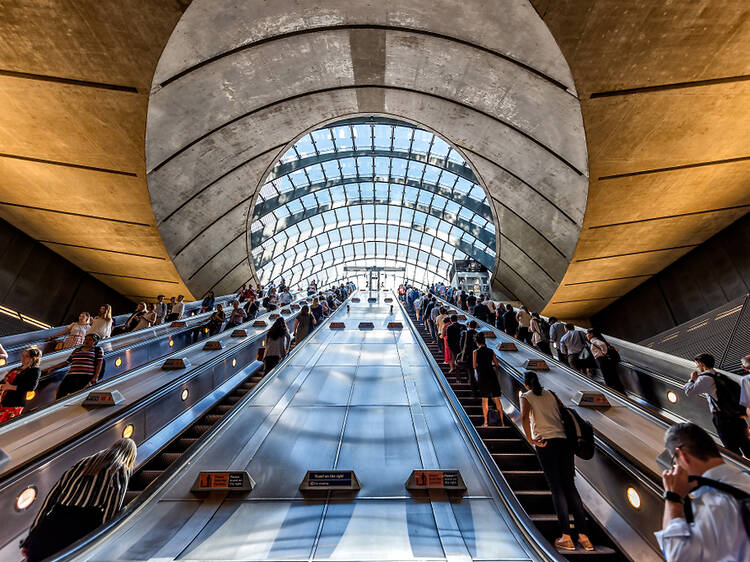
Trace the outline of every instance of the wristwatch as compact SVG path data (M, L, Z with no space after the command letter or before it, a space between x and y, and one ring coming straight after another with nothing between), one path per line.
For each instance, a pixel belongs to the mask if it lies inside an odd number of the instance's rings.
M664 500L671 502L683 504L683 499L680 495L673 491L669 491L665 490L662 496Z

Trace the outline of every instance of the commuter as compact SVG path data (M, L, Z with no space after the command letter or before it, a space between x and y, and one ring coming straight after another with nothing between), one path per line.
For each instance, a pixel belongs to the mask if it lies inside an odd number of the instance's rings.
M284 287L284 288L280 295L279 302L281 306L287 306L291 304L292 300L292 296L290 292L288 287Z
M466 299L466 303L468 310L470 314L474 314L474 309L477 303L477 297L475 296L473 291L470 291L468 296Z
M184 296L179 294L175 302L171 302L171 307L170 312L167 317L167 321L173 322L178 320L183 317L184 307Z
M446 307L440 307L439 311L439 315L436 317L435 322L436 334L438 343L444 348L443 329L445 320L450 317L448 316Z
M551 347L557 351L557 356L558 360L568 365L567 355L561 351L561 340L566 331L564 323L552 315L549 319L550 328L549 331L549 338Z
M259 310L259 307L255 295L250 295L247 302L244 307L246 314L248 320L255 319Z
M215 303L215 294L213 290L211 290L202 301L201 309L201 313L204 313L213 310Z
M290 341L290 337L286 323L283 318L278 318L270 328L266 336L264 362L264 371L266 374L277 365L286 356Z
M449 365L449 374L453 374L455 367L455 358L452 353L452 350L447 337L447 329L451 326L453 317L457 319L457 315L446 315L441 324L441 335L443 347L444 359L445 364Z
M144 303L138 303L136 310L122 326L115 327L112 331L112 335L118 335L136 330L138 325L141 324L141 319L146 313L146 307Z
M247 285L243 284L235 296L236 300L237 300L241 303L245 301L246 295L246 286Z
M147 307L146 303L139 303L137 309L137 313L127 321L133 326L128 330L126 324L126 331L136 331L147 328L151 325L151 321L155 319L155 312L150 312Z
M23 553L29 562L41 561L72 544L113 518L122 505L136 458L137 450L135 442L130 439L121 439L107 449L85 458L66 471L49 492L26 538L21 545Z
M220 332L223 325L226 320L226 314L224 313L222 304L218 304L215 311L211 315L208 320L206 326L208 328L210 336L214 336Z
M513 337L517 336L519 327L515 312L511 304L507 304L505 308L507 310L502 314L502 319L503 329L505 333Z
M298 344L307 337L317 323L314 317L310 312L308 305L304 304L295 320L295 322L293 330L295 345Z
M418 323L421 317L422 309L423 296L419 293L413 302L413 307L415 314L415 318Z
M701 428L691 423L681 423L670 426L665 435L665 448L672 456L673 467L662 473L664 497L663 529L655 533L658 544L667 562L742 562L750 560L750 543L744 521L744 515L738 500L750 494L750 475L724 462L715 443L709 434Z
M39 366L43 354L37 347L30 347L23 352L20 366L6 373L0 385L0 423L21 415L26 403L27 393L36 390L41 374Z
M551 356L549 340L549 324L544 319L540 317L539 313L534 312L530 321L531 343L535 347L541 352Z
M172 312L173 308L177 305L176 297L172 296L174 297L170 297L170 300L168 304L167 302L167 314L165 318L165 322L171 322L173 317Z
M166 317L168 312L168 307L164 300L165 296L163 294L157 295L156 312L157 317L156 324L160 324L164 323Z
M521 341L527 343L531 343L530 336L530 325L532 316L525 305L522 305L516 315L516 319L518 324L517 338Z
M461 350L461 335L464 327L458 322L457 314L450 317L450 323L444 329L447 354L448 353L450 357L449 361L450 367L449 375L455 372L457 364L457 358Z
M496 306L494 302L488 294L485 300L481 303L486 306L489 312L488 317L488 321L494 321L496 313Z
M477 332L477 322L473 320L469 321L467 329L462 332L461 337L461 351L458 357L458 362L466 369L468 381L476 392L476 380L473 374L473 356L477 346L476 342Z
M701 395L705 397L708 403L714 425L721 440L725 447L734 453L750 457L750 440L747 433L747 424L743 416L745 412L739 403L741 392L736 391L737 384L726 376L716 372L714 368L715 360L711 354L701 353L694 357L697 369L691 373L690 379L683 387L686 396L694 396Z
M743 357L741 361L742 368L747 374L742 377L741 382L741 388L740 403L746 410L746 415L750 418L750 354Z
M459 300L460 308L465 311L468 311L468 296L464 290L461 290L461 292L459 296Z
M576 549L571 534L570 511L573 515L579 544L587 551L593 551L594 547L588 537L587 523L582 501L574 481L575 469L573 448L566 437L560 411L560 403L555 395L541 386L537 374L531 371L525 371L524 384L527 391L522 394L520 402L522 423L527 441L533 446L552 494L553 504L559 521L561 536L553 542L561 550L571 551Z
M240 307L240 302L236 298L232 303L232 309L229 316L225 329L229 330L236 327L245 322L247 318L247 314L244 309Z
M481 299L475 304L473 309L473 313L476 318L480 321L485 323L489 321L490 317L490 309L486 305Z
M437 326L436 322L441 313L441 307L436 298L428 318L429 325L429 329L433 342L436 343L438 342Z
M499 399L501 395L501 391L497 376L496 369L500 367L494 351L487 347L485 337L483 333L476 334L476 344L477 348L473 351L472 360L474 371L476 375L477 385L482 399L483 423L482 428L488 427L488 423L489 399L492 399L500 416L501 426L505 426L502 407Z
M102 339L110 337L111 335L113 324L112 310L110 304L105 304L100 306L98 315L91 320L90 328L86 333L95 333Z
M84 339L90 328L90 314L87 312L82 312L79 316L78 321L70 324L62 331L47 338L49 340L53 340L66 334L66 339L62 342L60 349L67 349L79 346L83 343Z
M147 307L147 311L144 317L145 321L147 322L147 326L143 327L150 327L156 324L157 318L155 307L155 303L149 303L145 306Z
M603 335L595 329L588 329L586 335L590 345L590 349L597 366L601 372L607 386L621 393L625 394L625 389L617 371L617 362L612 346L606 342Z
M50 372L70 364L68 372L60 383L57 390L56 399L60 399L65 397L97 382L103 366L103 350L97 345L99 338L97 334L90 334L85 337L83 345L72 352L66 361L45 369L44 372Z
M312 305L311 303L310 311L313 315L315 319L316 323L320 323L323 318L324 314L323 313L323 309L318 298L313 298Z
M262 304L264 308L268 313L276 309L277 300L273 289L270 289L267 294L265 298L263 299Z
M563 354L567 357L570 367L582 373L589 371L589 359L590 353L587 342L587 339L581 331L577 330L571 322L564 325L566 331L560 341L560 348Z

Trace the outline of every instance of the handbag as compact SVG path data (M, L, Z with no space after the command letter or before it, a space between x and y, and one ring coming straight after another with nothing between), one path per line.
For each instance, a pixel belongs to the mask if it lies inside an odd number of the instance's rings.
M578 359L583 361L587 361L592 358L592 354L590 350L587 346L584 346L582 350L578 353Z
M576 456L585 460L593 458L595 451L595 445L593 427L591 423L581 418L576 410L564 406L555 393L550 391L557 401L560 417L562 421L566 438L572 447Z

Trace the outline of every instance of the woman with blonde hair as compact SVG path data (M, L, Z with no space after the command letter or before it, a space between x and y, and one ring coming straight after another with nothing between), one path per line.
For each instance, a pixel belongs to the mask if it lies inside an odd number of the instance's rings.
M62 336L67 335L60 349L65 349L77 347L83 343L84 339L90 328L90 321L91 317L88 312L82 312L79 316L78 321L70 324L62 331L49 337L48 340L52 340Z
M21 415L25 406L28 392L36 390L41 374L39 367L42 355L42 351L35 347L30 347L23 352L20 367L13 369L7 373L0 384L0 423Z
M137 447L132 439L120 439L109 448L81 460L64 473L48 494L22 546L22 552L30 562L44 559L72 544L113 518L122 505L136 459Z
M91 320L91 324L88 333L93 333L99 335L101 340L102 339L110 337L112 329L113 323L112 310L110 304L102 304L99 309L99 314Z

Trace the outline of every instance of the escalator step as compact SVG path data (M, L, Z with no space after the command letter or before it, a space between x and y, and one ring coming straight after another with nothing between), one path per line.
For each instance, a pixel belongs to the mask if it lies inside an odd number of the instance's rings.
M241 400L241 396L236 396L232 394L233 395L229 395L224 398L224 402L233 405L237 403Z
M181 453L171 452L160 453L156 459L154 459L152 468L162 470L166 470L170 465L178 460L182 455Z
M514 491L521 490L527 490L546 489L547 483L544 474L541 470L509 470L503 471L503 475Z
M521 434L512 427L507 426L505 427L500 427L476 428L480 436L483 440L488 439L519 438Z
M539 466L536 455L532 453L494 453L492 456L498 467L501 471L508 470L538 470Z
M234 406L229 404L221 404L216 407L214 412L212 413L221 414L225 414L229 412L233 409Z
M198 439L189 437L181 437L175 441L170 449L179 449L183 451L187 449L199 440Z
M127 505L128 504L140 495L141 491L139 490L128 490L125 495L123 505Z
M510 438L512 439L485 439L484 441L488 449L492 453L527 453L531 452L528 444L526 441L516 438L517 439Z
M552 499L552 493L548 490L516 490L515 494L522 506L528 514L555 514Z
M242 387L235 389L232 394L241 397L245 396L245 395L251 391L251 389L247 388L240 388Z
M224 416L219 414L208 414L204 416L202 420L203 424L212 426L213 425L217 423L224 418Z
M163 474L163 470L142 470L138 472L139 480L143 482L147 485L152 482L162 474Z
M211 425L198 424L194 424L189 430L189 435L195 437L199 437L211 429Z

